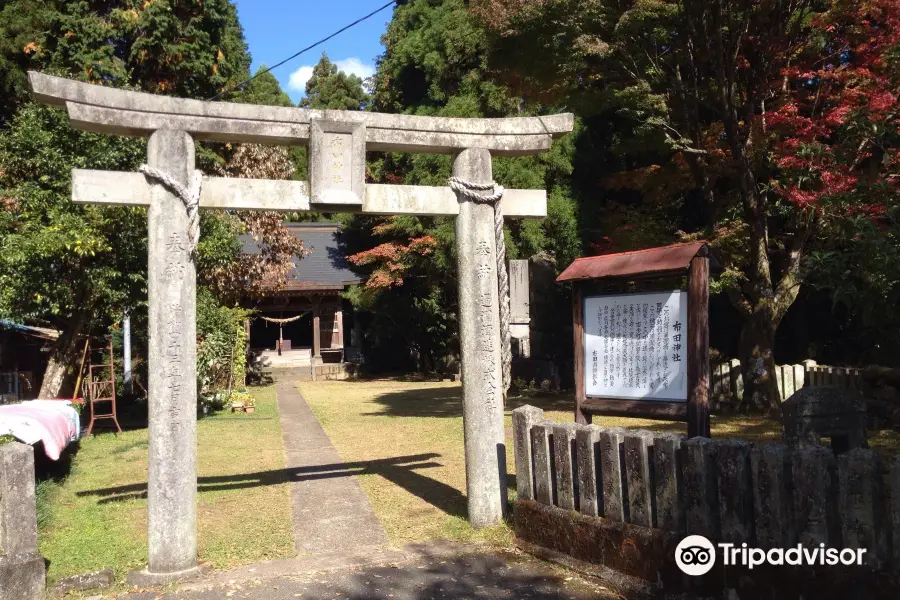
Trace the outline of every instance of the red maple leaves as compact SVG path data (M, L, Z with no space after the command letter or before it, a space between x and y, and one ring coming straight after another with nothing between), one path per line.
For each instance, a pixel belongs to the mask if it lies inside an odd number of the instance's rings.
M403 280L409 269L413 267L418 257L423 257L431 254L437 243L436 239L428 234L420 237L410 238L406 245L397 241L385 242L369 250L348 256L348 260L357 266L370 265L376 266L366 282L366 287L373 288L386 288L403 285Z
M779 109L764 115L764 125L777 136L773 159L780 172L771 186L784 198L801 207L816 205L821 210L825 201L845 199L853 191L853 202L873 203L863 213L875 216L884 212L877 209L880 196L867 193L875 185L896 188L897 150L891 146L897 142L899 108L895 58L900 38L900 4L895 0L876 0L862 3L840 3L813 21L812 26L820 29L822 36L812 36L810 46L800 53L792 66L782 70L782 81L772 83L788 93Z

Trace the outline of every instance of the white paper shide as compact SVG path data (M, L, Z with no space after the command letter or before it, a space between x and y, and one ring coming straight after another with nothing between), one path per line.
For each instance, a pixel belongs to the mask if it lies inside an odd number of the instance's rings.
M586 297L584 303L585 392L588 397L678 401L687 401L687 292L677 291L666 292Z

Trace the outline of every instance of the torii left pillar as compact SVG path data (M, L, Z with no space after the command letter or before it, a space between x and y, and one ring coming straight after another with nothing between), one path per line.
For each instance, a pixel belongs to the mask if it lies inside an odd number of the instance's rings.
M196 270L189 251L188 222L187 212L182 200L163 185L153 182L148 212L149 386L148 562L147 569L131 573L127 579L130 584L142 586L157 585L198 574L196 496L197 491L196 380ZM195 167L194 140L184 131L161 129L151 135L148 145L148 164L186 186Z

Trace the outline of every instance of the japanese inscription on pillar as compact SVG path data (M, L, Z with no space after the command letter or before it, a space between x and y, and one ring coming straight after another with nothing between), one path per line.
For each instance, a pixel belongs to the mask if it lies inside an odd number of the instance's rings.
M687 293L682 291L671 292L585 297L584 305L585 392L588 397L677 401L687 401Z
M184 343L184 312L181 302L177 300L166 301L163 317L165 321L163 357L164 362L163 371L165 386L170 398L170 411L175 419L181 416L180 397L184 390L186 373L184 369L185 352ZM164 268L163 277L165 281L177 285L183 282L190 264L187 234L173 231L166 240L164 254Z
M478 314L477 319L477 361L478 367L477 380L484 402L492 409L498 406L501 389L501 383L497 378L494 368L495 336L493 307L495 302L494 297L497 293L497 282L495 268L491 262L493 255L491 243L487 240L483 239L477 242L475 248L475 269L477 281Z
M311 202L320 204L361 205L364 199L365 187L365 125L361 123L352 123L313 119L310 125L310 166Z

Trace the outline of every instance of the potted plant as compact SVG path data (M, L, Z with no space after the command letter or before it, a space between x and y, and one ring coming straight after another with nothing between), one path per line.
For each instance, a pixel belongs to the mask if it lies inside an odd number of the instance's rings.
M232 412L239 411L243 411L247 413L251 413L255 412L255 399L245 389L240 391L236 391L232 393L231 398Z

